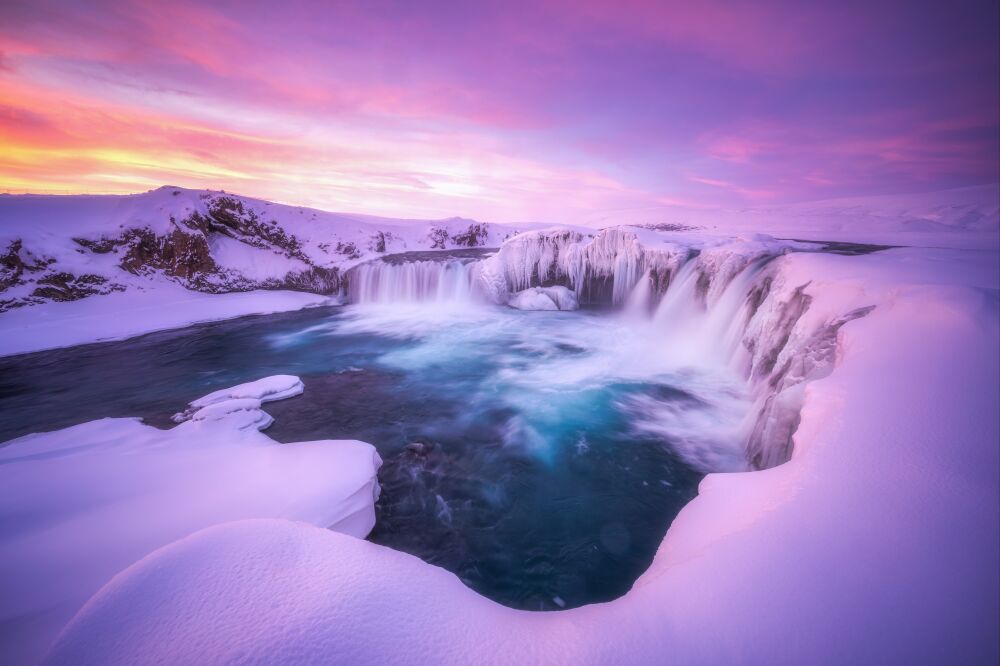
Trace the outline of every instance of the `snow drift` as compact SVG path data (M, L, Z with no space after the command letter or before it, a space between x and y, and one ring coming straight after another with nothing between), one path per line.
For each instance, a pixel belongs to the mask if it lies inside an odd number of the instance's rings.
M375 524L374 504L380 490L375 476L381 462L372 445L356 441L321 441L279 444L259 432L273 421L261 408L261 402L287 398L302 392L302 382L294 376L275 376L214 393L193 402L180 425L165 432L143 424L137 419L102 419L58 431L21 437L0 448L0 517L4 557L0 559L0 634L4 663L33 662L85 600L121 570L157 548L209 525L246 518L285 518L298 520L364 538Z

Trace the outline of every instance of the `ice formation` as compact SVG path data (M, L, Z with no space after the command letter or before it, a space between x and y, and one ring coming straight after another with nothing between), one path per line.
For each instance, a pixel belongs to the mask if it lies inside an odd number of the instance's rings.
M809 288L810 279L791 280L777 260L791 253L820 252L824 244L782 240L759 234L737 237L716 234L664 232L637 227L605 228L591 237L570 229L548 229L519 234L505 241L496 253L481 260L398 261L378 260L360 265L348 273L349 300L360 303L449 302L491 302L527 310L574 310L581 302L617 306L636 318L636 326L650 327L655 340L651 353L673 355L679 362L722 362L746 376L757 403L741 437L747 442L746 459L753 468L764 469L788 460L805 382L828 373L835 359L837 330L848 321L871 312L872 304L862 298L850 308L811 307L816 296ZM706 471L721 471L709 461L718 459L717 452L691 441L689 462ZM645 419L648 426L656 428L652 418Z
M761 234L739 236L699 232L666 232L640 227L615 227L587 235L572 229L556 228L525 232L507 239L496 252L484 258L395 260L391 257L361 264L347 273L348 301L358 303L496 303L527 310L575 309L582 303L616 307L635 319L635 326L648 328L652 338L650 353L675 357L678 364L723 363L746 378L756 403L738 437L746 442L744 458L753 469L765 469L788 461L807 381L828 375L836 359L838 331L845 323L870 313L875 305L858 286L853 297L843 303L816 287L817 276L803 277L785 267L797 263L799 254L824 252L825 243L782 240ZM683 450L692 465L705 471L732 471L740 468L724 461L725 456L695 435ZM655 412L641 419L645 427L656 430Z
M364 538L375 522L374 504L379 492L376 476L381 460L371 445L356 441L321 441L278 444L258 431L272 422L260 406L262 401L282 399L302 391L302 382L295 376L275 376L210 394L192 403L197 409L189 419L166 432L143 424L137 419L102 419L57 431L18 438L0 448L0 521L4 525L0 566L0 626L5 627L0 662L18 663L35 661L62 626L90 596L122 569L159 547L213 524L247 518L283 518L297 520Z
M644 223L661 218L672 222L594 232L598 218L586 218L588 226L563 229L543 244L516 235L539 225L499 225L458 218L442 220L406 220L319 211L218 192L165 186L142 194L122 196L0 195L0 356L132 336L203 321L297 309L326 302L328 296L344 290L344 274L359 264L398 253L496 248L509 239L505 261L480 266L480 277L471 284L473 294L481 289L489 301L502 302L506 295L535 285L532 274L555 268L561 285L573 281L581 303L624 302L634 281L647 273L653 290L661 292L697 244L691 239L709 228L764 231L778 237L966 248L994 245L1000 212L996 184L918 196L876 197L771 208L699 211L679 209L635 211ZM672 248L657 238L656 231L686 229L688 238ZM619 211L609 223L621 225L635 216Z
M532 287L511 295L507 303L512 308L523 310L579 310L579 303L575 293L563 286L552 286L550 287Z

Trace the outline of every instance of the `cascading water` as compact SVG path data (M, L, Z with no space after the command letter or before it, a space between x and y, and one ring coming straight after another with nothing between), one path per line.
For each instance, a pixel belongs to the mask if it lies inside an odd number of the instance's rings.
M788 459L805 382L827 373L834 363L838 327L870 310L862 307L831 320L815 316L807 286L784 274L779 258L791 245L770 238L711 244L639 237L625 230L608 230L589 241L576 231L523 234L496 251L393 254L352 268L344 277L349 305L214 324L122 342L0 361L0 376L19 377L18 391L0 392L0 439L106 416L139 415L158 425L194 397L266 375L294 373L304 378L304 395L266 407L277 421L268 432L279 442L347 438L372 442L383 458L374 542L409 552L452 571L468 585L497 601L519 608L555 609L614 599L628 590L652 559L672 518L696 493L704 473L771 467ZM620 307L618 312L521 312L513 307L531 295L559 300L571 290L586 303Z
M687 246L651 237L640 243L639 230L613 228L588 239L576 231L561 230L523 234L508 241L492 256L478 261L463 260L396 262L382 260L359 266L349 274L351 303L410 302L521 304L529 299L516 297L529 289L569 287L581 303L619 306L645 343L644 359L668 359L675 367L725 366L747 379L756 403L737 437L745 444L745 456L756 468L776 465L788 459L797 416L796 392L776 401L773 395L829 370L833 362L835 345L825 342L840 324L830 321L810 322L808 331L799 325L810 301L799 289L772 289L773 275L765 269L771 260L792 250L818 250L818 246L760 236L736 240L716 239L704 246ZM787 374L795 358L801 358L802 377Z
M762 276L769 262L793 246L762 237L695 249L668 244L649 250L628 230L607 229L588 241L578 233L566 231L526 234L509 241L487 258L415 255L390 256L358 266L348 273L349 302L361 304L434 304L447 308L489 303L519 307L540 297L525 291L568 286L583 302L619 306L635 333L631 355L659 368L717 368L720 375L732 371L748 380L755 405L741 426L692 436L687 456L692 465L707 471L741 469L740 456L727 451L733 441L745 442L742 457L756 467L777 465L790 455L790 439L797 413L794 400L776 401L771 397L781 383L771 376L788 366L774 367L809 301L765 289L774 276ZM646 413L636 412L636 419L648 430L673 428L680 417L674 405L668 405L661 417L674 425L656 423L655 415L664 411L644 397ZM762 299L783 301L767 307L776 318L773 327L751 322Z
M348 272L349 298L352 303L388 303L467 302L483 298L476 287L477 265L474 261L465 259L451 259L444 261L421 260L395 263L379 260L359 265Z

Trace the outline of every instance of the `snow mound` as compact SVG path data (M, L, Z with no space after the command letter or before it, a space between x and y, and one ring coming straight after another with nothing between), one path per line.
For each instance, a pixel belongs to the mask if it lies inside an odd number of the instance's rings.
M509 610L471 592L452 573L427 565L417 558L364 541L288 521L253 520L209 528L155 552L116 577L88 603L60 635L47 658L46 663L322 663L364 664L387 663L478 663L496 647L493 660L521 664L530 651L499 635L516 627L518 618L528 619L532 614ZM545 625L543 614L530 618ZM399 583L419 579L420 586Z
M563 286L554 286L552 287L534 287L515 293L508 302L509 307L521 310L579 310L579 303L575 293Z
M222 320L254 314L269 314L325 305L330 299L322 295L284 291L256 291L222 294L209 294L191 291L171 282L153 283L147 288L94 296L70 302L52 302L14 309L0 314L0 357L104 341L124 339L156 331L180 328L197 323Z
M374 525L380 458L372 445L348 439L279 444L258 431L273 421L260 407L262 401L292 396L303 390L299 378L279 375L211 394L196 403L205 404L187 421L167 431L142 424L138 419L112 418L93 421L62 430L18 438L0 449L0 549L5 554L0 560L0 662L9 663L36 662L63 625L88 598L117 573L158 548L205 527L229 521L254 518L290 518L364 538Z
M299 377L291 375L275 375L213 392L190 403L188 409L173 416L173 420L178 423L188 420L214 420L234 411L259 409L261 403L285 399L299 395L304 391L304 385Z

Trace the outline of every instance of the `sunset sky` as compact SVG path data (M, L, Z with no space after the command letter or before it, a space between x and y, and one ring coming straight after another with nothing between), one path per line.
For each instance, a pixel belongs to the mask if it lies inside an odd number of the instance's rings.
M706 207L769 204L848 196L929 191L998 181L998 20L996 0L945 2L721 2L667 2L567 0L534 2L259 2L0 0L0 192L140 192L163 184L218 189L319 208L419 217L461 215L493 220L569 220L579 213L672 205Z

